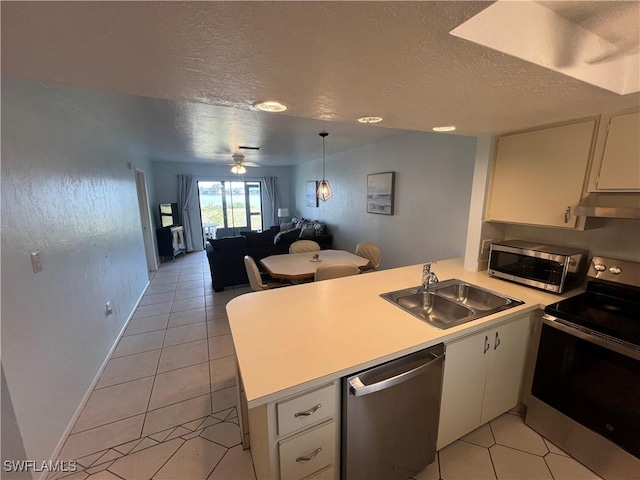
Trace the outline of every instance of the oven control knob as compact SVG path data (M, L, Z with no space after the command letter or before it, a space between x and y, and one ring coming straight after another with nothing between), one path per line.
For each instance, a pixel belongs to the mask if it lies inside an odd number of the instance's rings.
M613 266L609 268L610 273L617 275L622 273L622 269L620 267L616 266Z
M606 266L603 264L595 264L594 267L595 270L599 272L605 271L606 270Z

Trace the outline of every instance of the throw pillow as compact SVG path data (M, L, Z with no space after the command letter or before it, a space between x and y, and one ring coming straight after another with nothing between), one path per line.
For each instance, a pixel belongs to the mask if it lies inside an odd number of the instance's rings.
M291 230L294 228L294 224L293 222L285 223L283 222L280 226L280 232L284 232L290 230Z
M316 221L313 222L313 228L316 236L317 235L323 235L326 227L326 225L316 220Z
M314 228L313 227L305 226L301 231L299 238L308 238L316 236L316 232Z
M277 245L282 244L290 244L297 240L301 232L301 229L293 229L285 232L281 232L276 235L273 243Z

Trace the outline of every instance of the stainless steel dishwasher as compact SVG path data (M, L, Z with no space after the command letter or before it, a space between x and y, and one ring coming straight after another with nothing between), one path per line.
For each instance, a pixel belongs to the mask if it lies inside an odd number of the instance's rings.
M342 379L342 480L369 479L405 479L422 470L435 460L444 356L444 343L432 347Z

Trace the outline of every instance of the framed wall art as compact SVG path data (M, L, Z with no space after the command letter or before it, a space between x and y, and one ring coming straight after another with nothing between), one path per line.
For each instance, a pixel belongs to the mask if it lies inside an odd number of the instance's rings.
M388 215L393 215L394 211L394 190L395 172L386 172L382 173L372 174L367 175L367 213L381 214Z
M318 207L318 199L316 194L317 190L317 186L318 182L316 181L306 181L306 206L311 207Z

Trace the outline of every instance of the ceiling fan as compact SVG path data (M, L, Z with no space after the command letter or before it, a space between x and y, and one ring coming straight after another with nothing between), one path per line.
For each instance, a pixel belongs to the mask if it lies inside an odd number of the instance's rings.
M232 155L233 163L229 165L231 165L231 172L240 175L246 173L246 167L253 167L258 166L254 163L250 162L246 162L244 155L237 154Z

